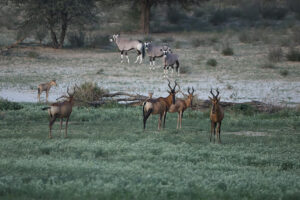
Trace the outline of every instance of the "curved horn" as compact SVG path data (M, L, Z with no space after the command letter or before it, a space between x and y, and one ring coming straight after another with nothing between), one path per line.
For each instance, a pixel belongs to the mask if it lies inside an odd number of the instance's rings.
M171 91L172 89L172 87L171 87L169 79L167 79L168 81L168 86L170 89Z
M188 94L192 94L190 92L190 87L188 87Z
M215 97L217 98L219 94L219 91L217 87L216 93L217 91L217 95Z
M175 79L174 83L175 83L173 90L175 90L176 86L178 86L180 90L180 87L177 83Z
M56 99L57 100L61 99L62 98L69 98L67 96L63 95L62 96Z
M69 91L69 87L67 87L67 94L70 95Z
M212 91L212 89L211 87L210 93L211 93L214 98L215 96Z
M192 90L191 94L193 95L195 90L194 89L192 86Z

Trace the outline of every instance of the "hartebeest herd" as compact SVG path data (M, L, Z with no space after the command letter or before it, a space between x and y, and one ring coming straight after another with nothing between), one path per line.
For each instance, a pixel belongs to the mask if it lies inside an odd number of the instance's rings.
M152 98L153 92L149 93L149 98L144 101L142 105L143 119L143 128L146 129L146 122L150 115L159 115L158 122L158 130L160 130L163 122L163 128L165 128L165 122L167 113L178 113L177 124L177 129L182 129L182 120L184 111L189 107L192 107L192 103L195 91L193 87L187 89L188 94L184 94L179 85L175 80L173 88L170 82L167 78L169 90L166 91L170 94L166 97ZM116 43L121 53L121 64L123 61L123 53L126 57L129 64L130 63L127 52L133 49L136 49L138 55L135 63L139 61L141 64L145 54L145 48L150 60L150 71L155 65L155 58L159 57L163 57L164 69L164 77L166 77L168 68L176 65L176 70L179 77L179 63L177 54L173 54L170 48L166 45L156 46L149 42L144 43L138 40L132 40L121 38L117 35L112 35L114 36L109 40ZM60 120L60 132L62 128L63 119L66 118L65 137L67 137L67 130L69 118L72 112L72 108L74 105L74 96L77 86L75 86L72 93L69 92L69 88L67 88L67 92L68 96L64 95L55 100L62 99L64 100L52 104L48 107L44 107L43 110L47 110L50 118L49 127L49 138L52 138L52 126L58 117ZM211 130L210 137L210 141L212 141L212 137L214 133L214 143L215 141L215 135L216 135L218 143L221 143L220 133L221 131L221 123L224 117L224 112L220 104L219 89L216 90L217 94L215 95L211 88L210 92L213 98L209 97L212 105L210 112ZM38 100L40 103L40 96L43 91L46 91L46 101L48 102L49 91L52 86L57 86L56 79L49 82L38 85ZM176 99L176 93L180 92L187 98L183 99Z

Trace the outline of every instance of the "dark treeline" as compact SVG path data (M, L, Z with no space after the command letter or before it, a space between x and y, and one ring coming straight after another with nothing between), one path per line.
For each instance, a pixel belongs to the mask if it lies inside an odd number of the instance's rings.
M83 41L88 40L89 45L95 47L98 43L104 45L106 40L105 35L114 32L132 32L146 34L159 32L192 31L217 30L220 28L234 28L239 29L243 27L268 26L277 26L285 23L278 23L288 18L290 27L292 18L294 23L299 23L300 15L300 0L265 0L259 1L255 0L251 1L227 0L178 0L174 1L168 0L136 0L132 1L116 0L30 0L26 1L16 0L5 0L0 2L0 29L4 28L18 31L17 40L30 36L35 38L38 42L43 43L45 38L49 38L49 44L55 48L62 48L65 44L65 38L74 46L80 47L85 45ZM97 35L91 33L102 33Z

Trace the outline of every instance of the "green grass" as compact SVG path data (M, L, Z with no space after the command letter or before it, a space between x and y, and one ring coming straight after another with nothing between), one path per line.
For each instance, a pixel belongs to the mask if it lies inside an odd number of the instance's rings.
M208 112L193 111L189 110L184 113L183 130L176 130L176 120L177 114L167 114L166 130L157 131L157 116L153 116L148 119L146 131L142 131L142 124L141 107L108 106L104 108L75 108L71 116L69 126L69 137L65 139L59 136L59 123L54 124L53 137L52 141L48 139L48 125L47 112L40 110L44 105L30 104L22 104L23 109L16 111L12 110L0 112L0 199L298 199L300 195L299 127L300 115L298 111L285 110L271 114L252 112L244 115L241 109L227 110L223 124L222 145L213 144L208 141L209 123ZM264 136L245 136L248 131L264 133ZM236 131L242 135L232 134Z

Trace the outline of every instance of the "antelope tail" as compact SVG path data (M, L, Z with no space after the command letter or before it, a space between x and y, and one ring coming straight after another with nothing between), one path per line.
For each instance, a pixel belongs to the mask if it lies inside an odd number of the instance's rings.
M38 94L42 93L41 92L39 87L38 90Z
M142 44L142 56L143 60L145 56L145 46L143 42Z
M46 110L50 108L51 107L46 107L42 108L42 110Z
M142 107L143 111L143 117L145 117L145 112L144 108L146 104L146 100L143 104L143 109Z

